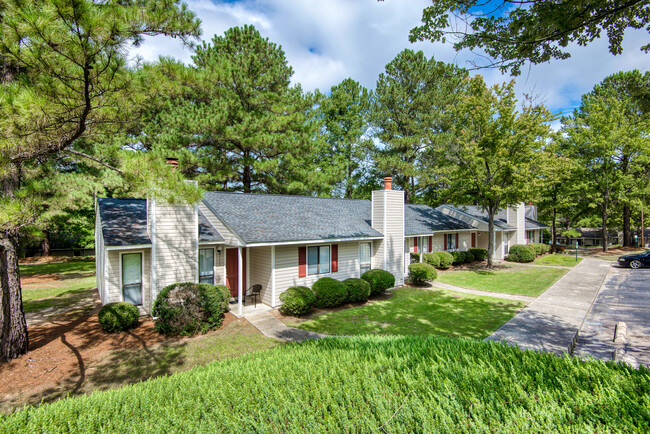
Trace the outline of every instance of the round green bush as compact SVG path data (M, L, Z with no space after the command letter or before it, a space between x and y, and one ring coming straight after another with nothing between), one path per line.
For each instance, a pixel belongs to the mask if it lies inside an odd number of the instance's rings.
M474 261L475 259L474 255L470 251L466 251L465 253L464 251L465 256L464 261L466 263L470 263Z
M453 251L452 254L453 260L452 264L455 265L459 265L464 263L465 261L465 252L457 251Z
M228 305L230 298L230 292L226 286L219 286L203 283L185 282L187 283L175 283L164 288L158 295L153 306L152 315L155 319L155 327L158 332L167 335L178 335L191 336L199 332L203 333L220 326L223 320L224 314L228 309Z
M134 328L138 323L140 314L138 308L133 304L125 302L114 302L106 304L102 307L98 315L98 318L100 325L104 331L111 332L118 332L128 330Z
M312 289L315 295L315 307L328 308L340 306L346 302L348 298L348 291L345 285L341 281L328 277L322 277L313 284Z
M312 290L303 286L295 286L287 289L287 290L280 294L279 298L283 303L279 310L285 315L298 316L307 314L311 312L316 301L316 296Z
M536 257L536 252L534 248L529 245L514 245L509 249L509 254L507 258L508 261L524 263L534 261Z
M487 258L488 253L487 249L479 248L470 248L469 250L473 255L475 260L480 261L486 260Z
M423 255L423 260L428 264L436 268L439 268L440 264L440 257L434 253L426 253L424 254Z
M531 247L535 250L535 254L538 256L542 254L542 248L540 244L538 243L531 243L527 245Z
M410 259L411 263L419 262L420 260L420 253L411 252L410 255Z
M435 280L437 277L437 273L434 267L428 264L422 263L408 265L409 273L408 278L410 283L414 285L423 285L425 282Z
M454 259L452 254L448 252L444 251L439 251L434 253L439 257L439 269L448 269L452 264Z
M365 280L358 278L350 278L343 281L343 283L346 287L348 291L348 302L363 302L367 301L370 295L371 289L370 284Z
M395 286L395 277L389 272L384 270L378 269L373 269L365 272L361 277L369 283L371 288L371 292L370 296L377 296L381 294L386 290Z

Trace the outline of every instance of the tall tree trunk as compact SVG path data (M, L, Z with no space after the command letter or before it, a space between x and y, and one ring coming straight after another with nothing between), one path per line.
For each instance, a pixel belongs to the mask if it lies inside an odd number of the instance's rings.
M250 193L251 191L251 186L252 182L251 175L251 169L249 165L245 165L243 168L242 180L243 188L243 192L246 193Z
M556 236L557 238L556 224L557 216L557 212L556 208L552 208L552 224L551 229L552 235L551 233L552 239L552 243L554 246L557 242Z
M50 231L48 230L44 230L43 232L44 236L43 243L42 241L42 246L43 256L50 256L51 254L51 250Z
M623 246L632 246L633 244L631 230L631 210L629 204L625 204L623 207Z
M603 252L608 252L608 232L607 228L608 208L608 193L606 193L603 201L602 208L602 230L601 234L603 242Z
M494 235L495 237L494 228L494 208L488 206L488 247L487 264L487 268L492 270L493 266L494 244Z
M26 323L23 308L18 259L19 245L18 228L5 227L0 232L0 362L5 362L28 352L28 337ZM2 179L2 197L7 198L13 198L16 190L20 187L21 168L19 164Z
M346 191L345 196L348 200L352 198L353 188L353 177L352 179L353 171L352 164L348 164L348 170L346 182Z

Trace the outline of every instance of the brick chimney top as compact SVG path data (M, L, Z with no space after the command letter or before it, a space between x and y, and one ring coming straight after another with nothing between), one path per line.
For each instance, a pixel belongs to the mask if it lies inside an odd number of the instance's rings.
M384 189L387 190L392 190L392 177L388 176L384 178Z

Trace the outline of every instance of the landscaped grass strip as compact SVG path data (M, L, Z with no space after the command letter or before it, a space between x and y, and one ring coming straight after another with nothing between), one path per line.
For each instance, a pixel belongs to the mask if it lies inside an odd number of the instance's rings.
M97 431L142 432L324 432L379 432L382 425L387 432L503 431L507 432L572 431L589 432L612 431L647 431L650 420L650 372L643 368L636 370L626 366L537 353L493 343L441 338L364 336L349 338L334 338L289 345L209 365L186 372L84 397L72 398L0 417L0 432L93 432Z

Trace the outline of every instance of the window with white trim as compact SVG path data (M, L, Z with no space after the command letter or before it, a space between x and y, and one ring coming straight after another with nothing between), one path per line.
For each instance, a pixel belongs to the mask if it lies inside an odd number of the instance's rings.
M199 283L206 283L214 285L214 248L203 248L199 250Z
M454 250L457 248L456 243L456 234L452 233L449 234L448 233L446 237L447 241L446 250Z
M142 305L142 253L126 253L121 255L122 261L122 286L123 300L126 302L131 303L137 306Z
M330 273L331 262L330 249L330 245L326 245L322 246L309 246L307 249L307 271L308 275L325 274Z
M423 253L429 252L428 239L428 237L424 236L426 237L420 237L419 246L421 246L419 250L422 254Z
M360 242L359 245L359 254L360 272L360 276L367 271L371 270L371 254L372 246L371 242Z

